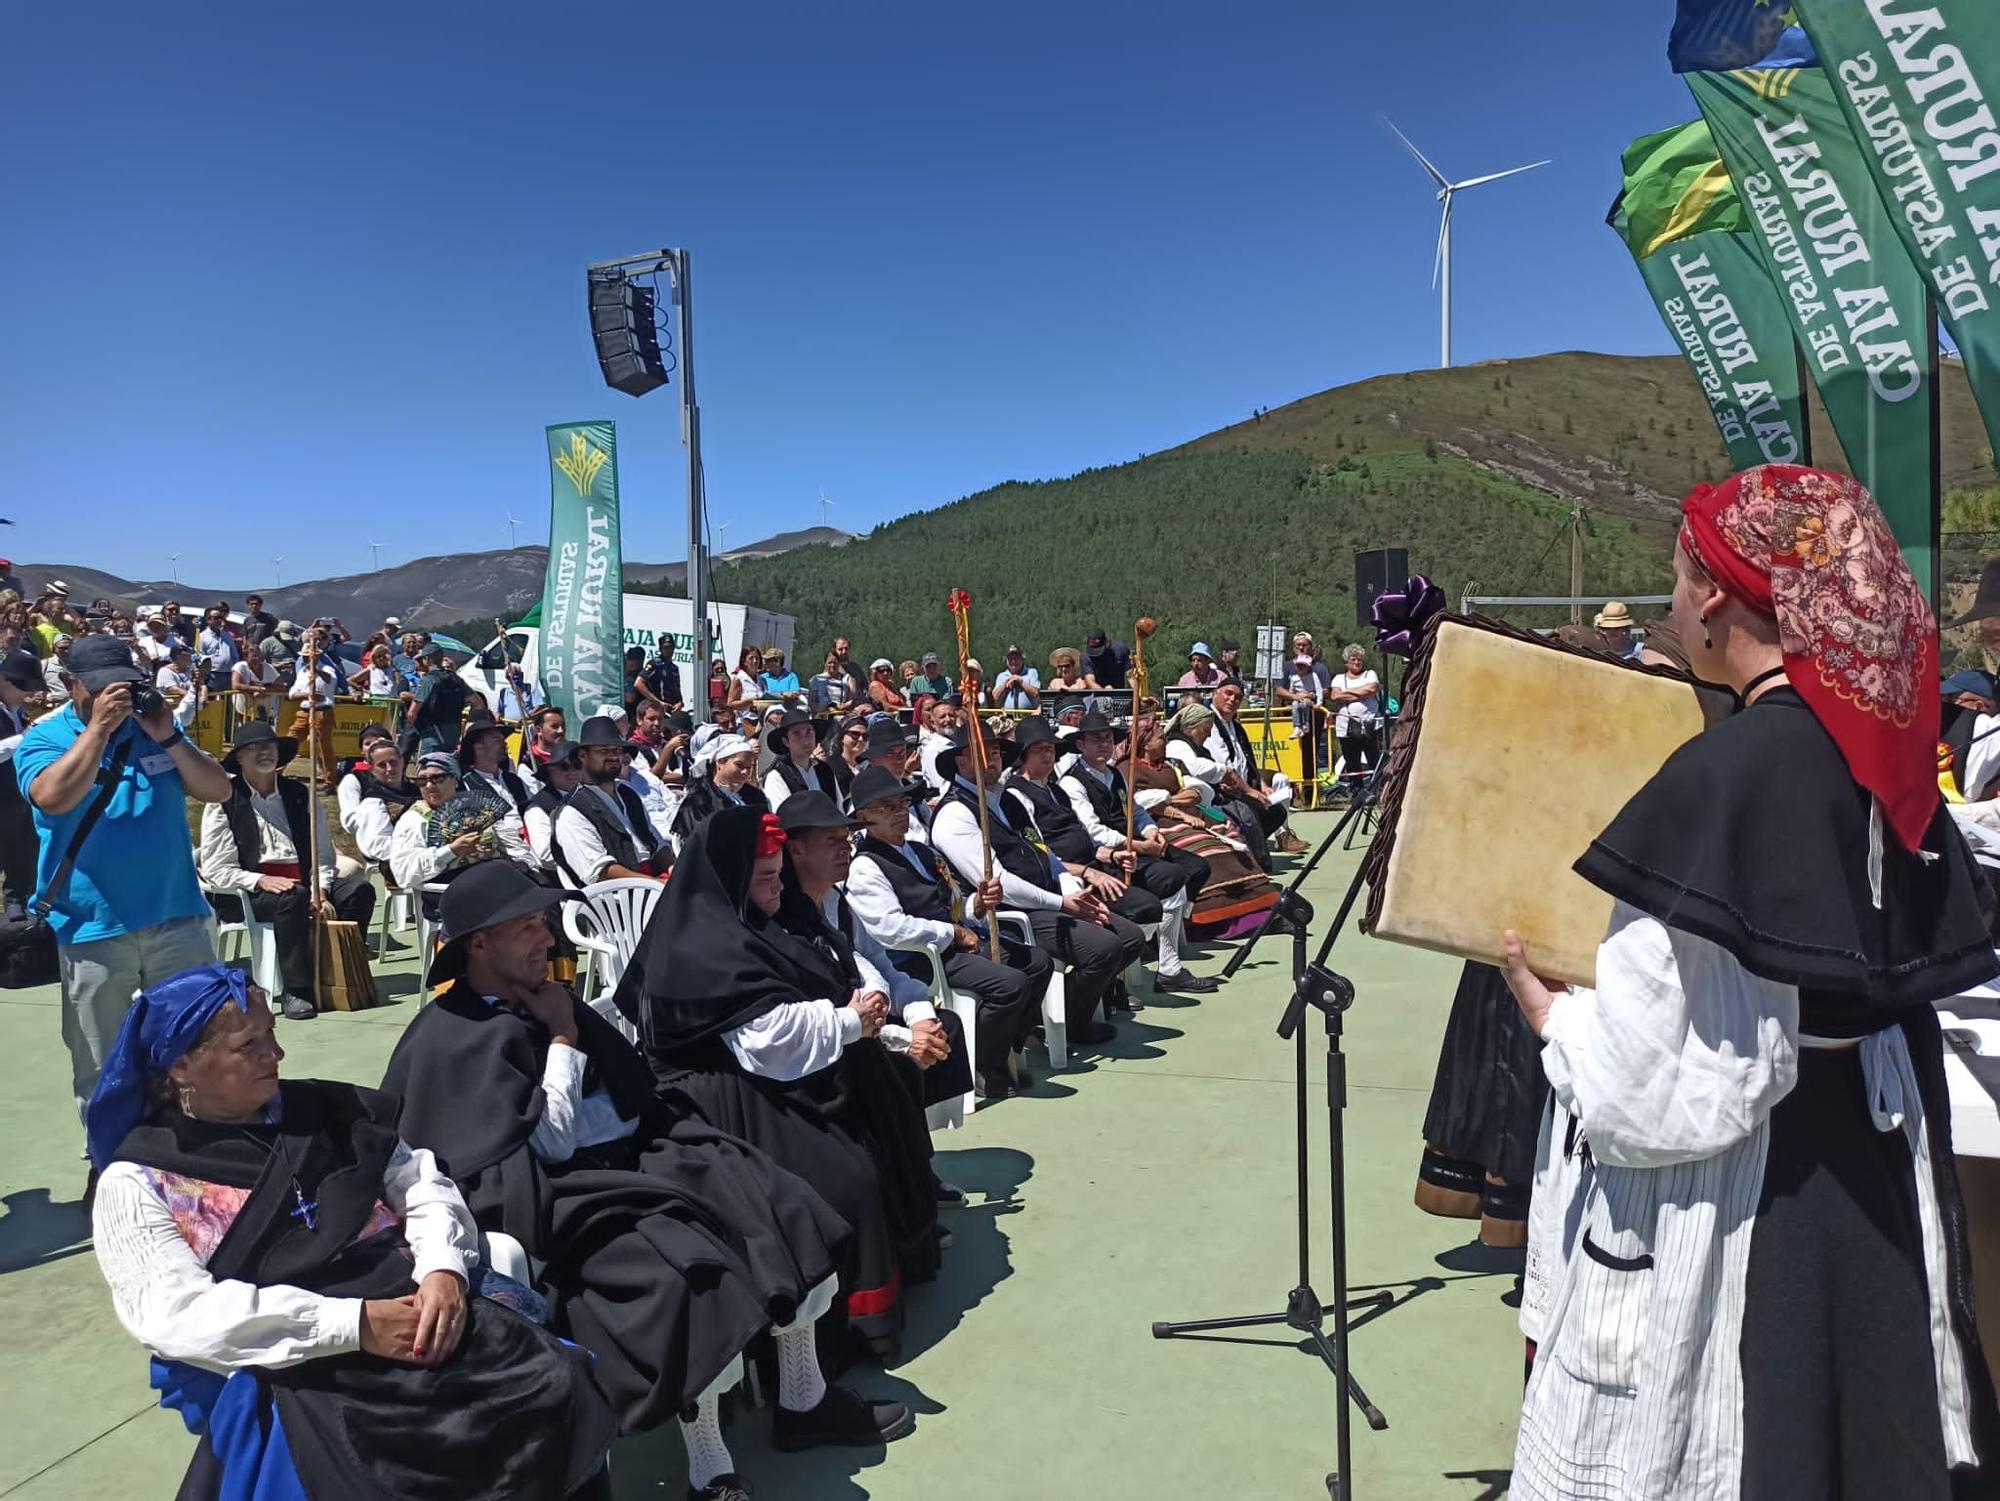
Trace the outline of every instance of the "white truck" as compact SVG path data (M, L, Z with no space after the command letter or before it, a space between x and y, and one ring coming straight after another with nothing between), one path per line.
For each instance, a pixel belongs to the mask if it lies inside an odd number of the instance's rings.
M692 606L690 600L627 592L622 595L623 646L642 648L649 658L657 653L659 636L669 635L689 703L705 702L698 697L708 672L694 662ZM788 667L797 671L793 650L796 622L791 616L744 605L712 602L709 607L711 635L715 653L733 670L745 646L783 650ZM539 605L460 667L458 675L491 704L496 702L509 658L520 661L530 683L539 680Z

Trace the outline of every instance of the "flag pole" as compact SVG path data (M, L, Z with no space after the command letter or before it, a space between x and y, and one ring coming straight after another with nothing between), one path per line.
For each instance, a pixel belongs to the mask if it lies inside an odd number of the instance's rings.
M1157 631L1157 621L1148 615L1135 622L1131 683L1133 692L1128 739L1126 777L1128 783L1125 800L1126 810L1126 847L1129 854L1136 833L1136 768L1139 746L1139 730L1142 702L1150 687L1145 662L1145 643ZM1134 870L1128 874L1136 876L1136 855Z
M1929 413L1930 448L1928 525L1927 534L1930 556L1929 596L1934 619L1942 621L1941 603L1943 582L1942 527L1942 407L1940 375L1940 345L1938 313L1935 296L1927 291L1925 301L1925 319L1927 335L1927 374L1930 406Z

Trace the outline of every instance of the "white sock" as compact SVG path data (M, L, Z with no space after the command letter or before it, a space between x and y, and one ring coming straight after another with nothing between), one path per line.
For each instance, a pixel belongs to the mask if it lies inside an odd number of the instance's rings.
M699 1491L722 1475L733 1471L733 1461L722 1436L719 1420L719 1396L711 1391L697 1400L695 1420L680 1419L680 1426L686 1449L689 1483L692 1489Z
M827 1386L817 1358L813 1326L795 1327L774 1331L774 1340L778 1357L779 1405L786 1410L804 1412L815 1408L825 1398Z
M1156 970L1159 975L1169 977L1179 974L1182 967L1179 949L1186 903L1184 893L1178 893L1174 899L1179 905L1169 905L1164 908L1162 920L1157 934L1158 952Z

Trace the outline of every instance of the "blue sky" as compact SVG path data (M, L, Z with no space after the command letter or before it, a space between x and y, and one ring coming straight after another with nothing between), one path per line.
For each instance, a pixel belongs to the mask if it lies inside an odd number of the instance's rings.
M1449 175L1472 176L1547 155L1553 166L1465 196L1454 215L1459 361L1573 348L1653 353L1670 347L1624 251L1602 224L1626 141L1694 113L1663 59L1671 5L1542 0L1532 5L1190 4L733 4L618 7L406 4L15 6L1 63L0 430L7 444L7 552L155 577L237 587L322 575L425 554L504 546L509 509L534 541L547 525L544 423L607 415L619 423L627 559L683 556L681 458L673 393L632 400L601 385L584 318L583 265L673 242L694 252L698 373L711 504L729 545L817 521L822 486L835 524L855 530L1010 479L1127 460L1321 388L1436 361L1435 206L1422 174L1377 122L1389 113Z

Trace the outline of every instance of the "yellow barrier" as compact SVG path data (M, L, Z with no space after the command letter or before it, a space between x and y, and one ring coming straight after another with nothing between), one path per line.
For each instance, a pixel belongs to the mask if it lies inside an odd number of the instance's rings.
M331 709L333 749L337 758L350 759L358 756L359 731L369 723L381 723L395 729L400 702L393 698L379 698L359 701L338 700ZM189 733L197 746L218 758L228 751L237 721L230 694L213 695L197 714ZM286 733L296 708L290 701L269 701L280 705L277 723L281 734Z

